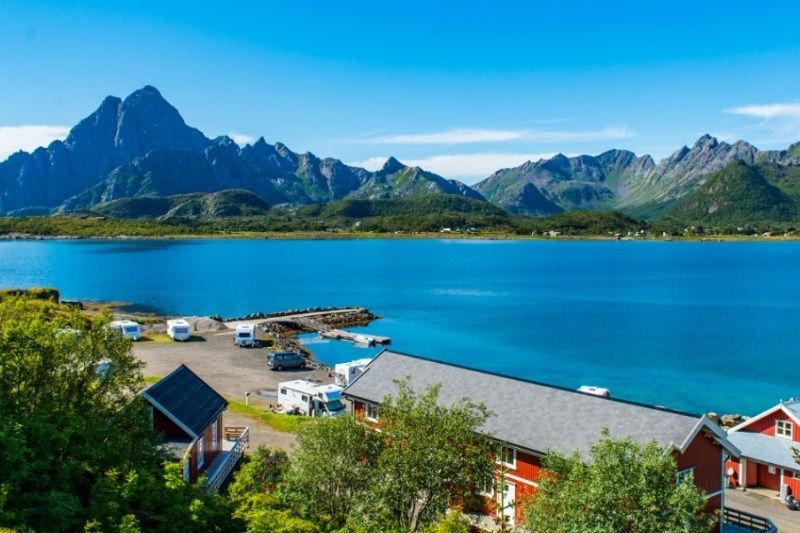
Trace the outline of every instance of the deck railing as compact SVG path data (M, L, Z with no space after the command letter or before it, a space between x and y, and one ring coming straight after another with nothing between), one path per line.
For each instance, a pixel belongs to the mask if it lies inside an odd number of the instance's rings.
M236 464L243 454L245 449L249 446L249 427L225 427L226 440L228 435L238 435L230 450L221 452L220 454L209 467L207 476L203 487L206 492L210 494L217 492Z
M723 514L723 523L732 525L740 528L758 532L771 533L775 533L778 531L775 525L767 518L730 508L725 507Z

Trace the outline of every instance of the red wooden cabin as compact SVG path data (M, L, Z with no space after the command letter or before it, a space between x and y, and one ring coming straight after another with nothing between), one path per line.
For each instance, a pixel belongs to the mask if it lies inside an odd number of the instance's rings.
M792 399L783 401L771 408L743 422L729 430L729 440L742 451L740 458L731 458L726 463L730 484L745 487L761 487L774 491L776 496L785 497L788 493L800 499L800 466L794 460L792 448L800 448L800 400Z
M352 403L354 414L374 424L379 424L381 400L396 390L395 381L410 378L410 384L416 391L440 383L440 403L449 406L465 398L482 403L493 413L484 428L501 445L500 460L505 469L503 490L493 490L487 497L496 499L506 520L512 524L520 521L523 501L535 495L540 471L540 461L548 449L567 455L577 451L588 458L591 445L600 438L603 428L607 428L613 438L629 437L643 443L653 439L672 450L675 455L680 476L691 474L696 485L706 492L709 512L724 507L724 463L727 458L738 454L738 450L728 440L725 431L706 417L583 393L567 389L385 350L367 366L365 372L346 388L344 394Z
M222 415L227 406L227 401L186 366L181 365L168 375L142 392L141 396L151 404L153 428L156 432L163 435L164 445L176 458L183 459L188 454L188 460L184 464L184 480L191 482L196 481L201 474L205 473L222 451Z

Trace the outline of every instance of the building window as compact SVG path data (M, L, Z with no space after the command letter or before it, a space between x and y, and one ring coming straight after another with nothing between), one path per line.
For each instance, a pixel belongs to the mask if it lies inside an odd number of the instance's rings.
M788 438L792 438L792 423L788 421L782 420L777 420L776 423L775 432L776 436Z
M202 435L197 441L197 468L200 469L204 464L204 440Z
M503 446L500 451L500 455L497 462L511 469L516 469L516 450L513 448L507 446Z
M211 447L212 451L217 451L219 443L218 442L218 420L215 420L212 425L212 438Z
M373 421L378 421L378 408L376 405L367 403L365 407L365 415L366 419Z
M694 475L694 466L677 472L676 479L676 484L680 484L687 478L693 481Z

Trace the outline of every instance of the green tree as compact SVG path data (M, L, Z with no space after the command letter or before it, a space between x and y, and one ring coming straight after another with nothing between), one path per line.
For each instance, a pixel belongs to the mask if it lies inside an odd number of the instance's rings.
M371 487L370 502L367 511L386 528L407 531L416 531L442 517L451 503L489 482L493 474L492 443L479 431L490 414L485 407L464 399L448 407L440 405L439 396L440 386L433 386L417 395L407 381L400 381L396 395L386 397L380 407L380 433L383 445Z
M299 432L293 461L285 476L285 481L281 491L286 502L301 514L329 524L333 528L343 526L349 516L357 511L363 505L371 484L380 482L375 467L381 447L381 441L378 433L355 420L350 416L322 418L302 427Z
M240 466L234 477L233 481L228 488L228 494L235 500L246 498L252 494L271 493L275 491L289 467L289 457L283 450L272 450L262 445L257 447L254 453L244 458L244 464Z
M543 469L536 495L524 508L524 527L531 532L561 532L614 533L625 532L648 533L707 533L716 521L716 517L703 511L706 504L705 494L693 484L689 477L678 483L674 456L654 441L643 445L628 439L612 439L605 431L600 440L592 446L590 459L586 461L578 453L568 458L551 452L543 459Z
M114 469L127 471L144 465L157 464L160 458L144 405L132 401L142 385L141 364L131 354L130 343L109 330L105 317L91 318L53 302L22 297L7 297L0 300L0 455L4 461L0 471L1 525L40 530L77 528L85 520L92 486L107 471Z
M459 510L455 510L450 512L444 517L435 523L425 528L424 533L470 533L472 530L470 523Z

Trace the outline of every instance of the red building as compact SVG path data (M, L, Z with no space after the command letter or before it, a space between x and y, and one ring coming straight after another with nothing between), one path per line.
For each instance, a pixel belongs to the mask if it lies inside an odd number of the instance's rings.
M184 479L188 482L195 482L201 475L206 474L206 482L211 490L216 490L237 462L248 442L248 428L236 428L234 440L223 440L223 413L227 406L227 401L186 366L181 365L155 384L143 391L141 395L151 405L151 417L154 431L163 436L163 446L178 459L183 461Z
M800 448L800 400L790 399L775 406L745 421L729 430L729 439L741 452L740 458L731 458L726 464L730 484L744 487L761 487L775 491L775 495L784 498L788 493L800 499L800 466L794 460L792 449L796 447Z
M454 404L464 398L484 404L493 414L484 427L500 444L505 483L502 491L496 490L486 496L496 499L510 524L520 520L523 501L535 495L542 457L549 450L568 455L578 451L587 458L592 444L599 439L604 427L616 438L629 437L643 444L653 439L672 450L675 455L680 476L691 474L696 485L706 492L709 511L724 507L724 463L727 458L738 454L738 450L728 441L726 433L707 417L587 394L567 389L385 350L367 366L365 372L346 388L344 394L352 403L354 414L379 425L381 400L395 390L395 381L409 378L412 387L420 391L430 385L441 384L439 400L445 406Z

